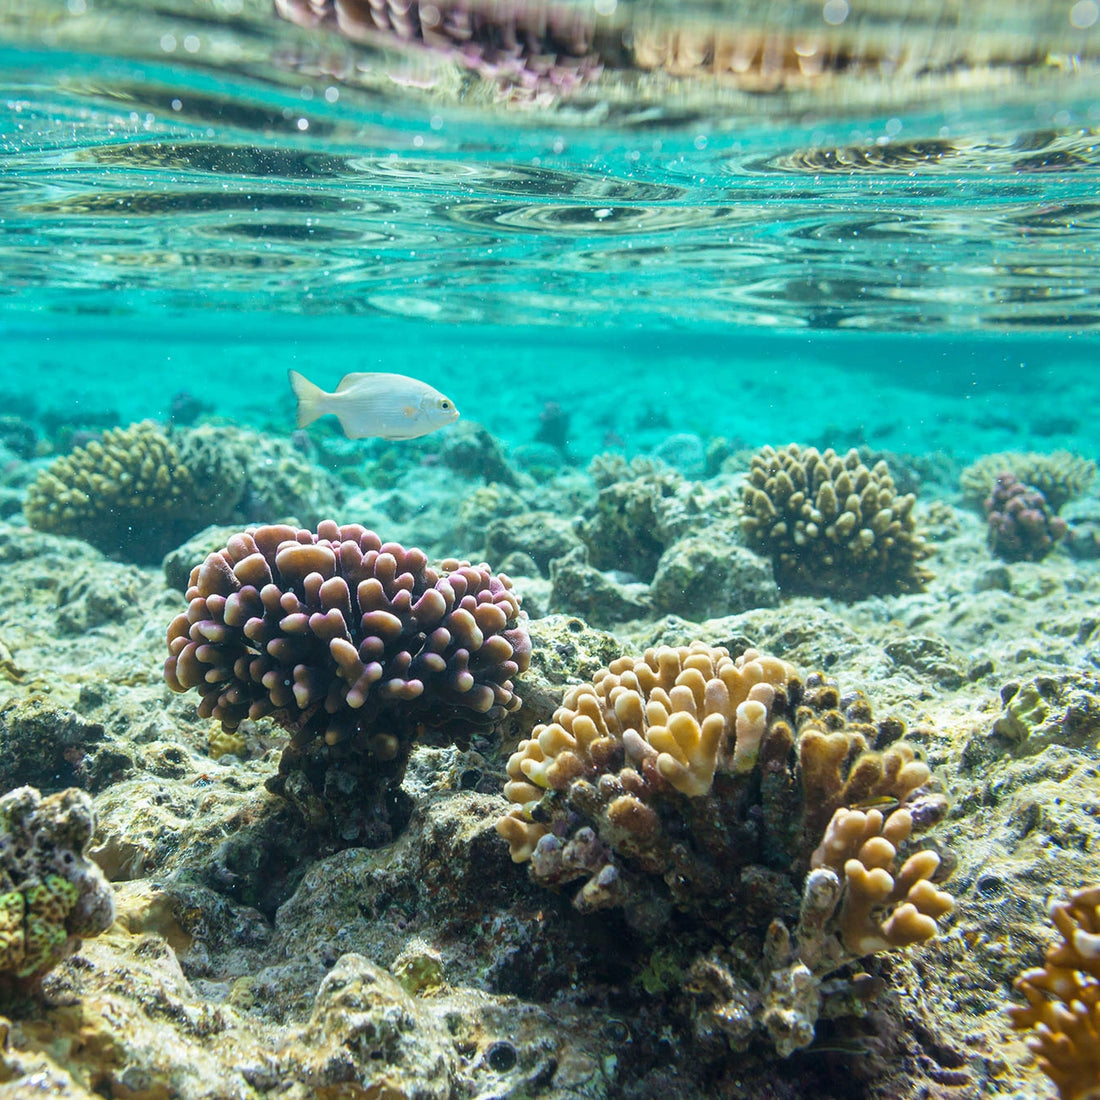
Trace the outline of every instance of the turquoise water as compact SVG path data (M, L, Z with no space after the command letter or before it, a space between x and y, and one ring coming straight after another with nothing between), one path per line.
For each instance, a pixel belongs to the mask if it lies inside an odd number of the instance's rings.
M284 1079L278 1052L338 956L358 951L389 966L421 940L447 937L447 1057L467 1061L456 1095L534 1095L607 1097L1049 1095L1004 1033L1012 980L1050 943L1045 897L1096 881L1097 489L1082 476L1063 518L1040 515L1043 562L1007 556L959 489L962 466L992 452L1063 450L1100 460L1100 2L897 3L893 0L568 0L0 0L0 574L12 594L0 623L0 700L70 708L75 739L93 718L108 750L93 758L103 863L133 908L138 953L164 931L194 988L187 1002L141 993L135 958L87 965L141 1010L104 1012L112 1043L58 1031L81 995L60 984L38 1040L13 1025L3 1063L39 1042L43 1065L111 1061L95 1086L106 1094L153 1095L163 1074L196 1078L179 1096L276 1094L313 1095L321 1070ZM816 1048L778 1062L771 1047L728 1055L744 1008L716 976L679 989L677 952L642 957L625 924L576 921L564 893L502 900L506 853L468 840L488 822L504 767L492 741L423 751L407 780L409 856L379 854L377 884L360 891L370 853L329 855L297 820L283 839L283 803L264 792L284 730L250 720L225 758L193 702L163 684L164 637L209 534L166 558L166 589L152 574L164 551L213 519L235 525L333 513L435 554L510 559L537 648L510 740L551 715L565 683L590 677L613 641L637 649L713 632L722 645L768 647L872 695L877 714L898 711L954 801L941 838L959 907L936 941L846 986L823 969L838 1007L884 980L902 1013L878 1034L822 1014ZM793 443L887 458L931 551L928 591L918 568L895 593L797 590L735 539L749 449ZM97 433L146 418L195 426L196 504L140 524L153 496L104 494L65 528L146 572L22 530L30 485L55 460L94 487ZM464 425L409 444L343 440L329 418L296 437L290 368L331 390L347 372L401 371L438 387L503 446ZM683 962L710 953L785 974L764 892L794 914L796 893L761 863L745 917L689 929ZM521 1027L543 1029L506 1092L489 1041ZM699 486L645 463L597 498L598 478L627 475L601 452L665 456ZM889 547L899 523L872 491L857 538ZM224 1004L256 1027L255 1056L218 1035ZM66 741L61 765L15 779L45 784L84 767L83 748ZM389 1070L357 1036L342 1042L363 1063ZM467 817L429 817L461 790ZM716 1026L690 1000L714 991ZM172 1039L150 1043L143 1025L155 1019ZM263 858L233 863L254 841Z
M292 366L330 389L350 370L395 370L421 377L452 397L461 412L512 445L532 441L547 403L556 402L570 414L570 449L580 460L606 449L643 453L678 431L726 438L746 446L795 440L839 447L862 444L919 455L942 450L964 461L1001 449L1069 449L1095 454L1094 410L1100 398L1096 340L1088 335L886 335L804 332L585 331L577 327L455 326L366 318L233 317L201 313L192 320L171 318L156 326L141 316L111 323L99 318L44 321L11 327L4 340L5 390L14 406L78 425L167 417L174 395L184 390L207 401L218 415L279 433L292 431L295 413L285 371Z
M7 0L0 21L0 223L0 385L11 402L62 419L163 417L174 393L187 389L233 420L287 430L292 412L284 371L293 366L330 387L348 370L391 369L416 374L451 393L462 411L511 443L529 439L548 400L569 411L578 456L612 443L642 451L676 430L758 442L852 440L910 451L948 449L963 458L1006 447L1093 449L1088 411L1096 402L1097 263L1100 94L1090 67L1095 34L1070 26L1062 6L1010 6L947 37L955 51L936 75L903 79L854 64L817 92L811 81L771 95L716 80L612 71L564 96L515 90L385 34L359 46L329 29L305 30L255 4L20 4ZM1012 55L1013 12L1051 53L965 72L974 57ZM696 15L721 28L745 13L713 5L664 10L665 20ZM937 27L884 22L894 41L921 41ZM644 28L661 8L619 5L616 17ZM848 31L873 43L878 23L851 15ZM794 11L829 32L816 6Z

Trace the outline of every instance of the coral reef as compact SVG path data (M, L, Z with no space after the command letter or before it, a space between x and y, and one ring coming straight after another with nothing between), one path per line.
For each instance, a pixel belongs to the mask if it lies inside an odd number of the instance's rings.
M196 428L174 432L172 438L196 485L201 488L200 499L196 500L190 535L210 524L242 524L279 517L292 517L299 523L313 525L342 501L342 490L326 471L309 461L298 437L284 438L224 425L202 425Z
M598 489L602 489L620 481L627 481L647 477L651 477L668 468L664 462L649 456L639 455L628 461L620 452L608 451L596 455L589 464L587 471Z
M571 414L555 401L546 401L539 415L538 427L533 438L534 442L549 445L566 459L568 458L568 447L570 436Z
M76 713L51 705L43 699L18 700L10 699L0 707L0 790L6 791L19 786L30 785L47 791L70 786L97 789L106 777L100 773L98 755L105 737L105 729L101 724L88 721Z
M319 509L332 505L336 495L326 474L301 458L289 441L222 426L206 426L169 432L150 420L107 431L42 469L28 491L24 509L28 523L37 530L82 538L107 554L140 564L155 564L186 539L210 524L241 523L262 516L294 516L298 521L313 522Z
M594 626L601 627L642 617L650 611L648 586L634 580L620 581L588 564L586 549L582 546L577 546L565 555L550 562L551 587L547 604L548 612L579 615Z
M264 789L286 735L267 717L211 742L220 722L195 716L196 694L172 694L159 675L166 623L187 605L152 571L114 564L81 543L0 523L0 585L8 609L0 633L14 666L0 687L20 707L0 710L10 775L83 784L96 793L97 832L91 856L114 883L121 920L47 975L32 1017L10 1019L0 1065L8 1093L111 1094L209 1099L209 1095L312 1096L322 1074L333 1096L387 1079L368 1034L392 1013L413 1029L425 1018L447 1025L427 1044L454 1069L456 1094L561 1097L841 1096L880 1100L917 1096L1045 1097L1057 1095L1003 1015L1015 976L1040 962L1049 932L1043 898L1100 881L1096 772L1100 619L1089 601L1098 566L1060 553L1027 568L991 562L979 519L944 501L940 511L955 522L936 542L947 582L916 598L819 607L805 599L708 623L705 632L673 614L601 634L573 616L532 621L532 665L514 683L525 704L465 750L414 743L401 789L417 810L394 843L321 855L296 806ZM554 891L533 880L494 828L509 805L500 793L498 742L507 753L553 715L566 689L593 677L628 648L682 644L697 635L738 655L748 644L862 687L909 722L907 737L951 787L952 814L921 842L941 848L958 904L943 933L920 947L889 951L819 978L820 960L848 953L839 934L841 901L821 934L799 924L807 875L827 870L847 889L841 861L809 868L829 822L799 847L805 872L759 860L743 867L728 905L673 905L661 876L650 874L654 916L670 915L651 936L628 928L623 905L583 916L570 903L585 879ZM476 563L488 522L471 521L469 543L447 533L453 502L497 489L462 480L438 464L410 468L399 491L441 557L457 548ZM322 981L350 953L389 970L414 997L354 1011L362 1027L341 1032L342 1016L329 1011L305 1040ZM499 498L492 519L542 508L570 517L594 496L590 478L578 472ZM405 1087L417 1036L404 1034L392 1053L394 1087ZM671 810L674 793L653 804L676 843L693 836ZM805 1035L819 995L815 1043L782 1062L775 1049ZM244 526L228 527L185 564L182 579ZM75 589L92 630L62 629ZM759 828L763 800L750 792L739 828ZM863 733L881 753L900 731L882 725ZM752 1026L748 1049L731 1057L732 1030ZM868 799L856 810L881 812L886 832L892 803ZM211 759L234 736L246 752ZM771 775L797 774L797 751ZM894 858L896 885L913 836ZM429 546L400 527L402 544ZM728 782L717 768L711 794ZM646 916L642 885L634 915Z
M594 568L623 571L647 583L652 580L663 552L680 538L702 534L707 527L735 522L736 503L726 488L713 488L689 480L663 463L636 459L629 465L613 456L593 461L592 472L598 484L610 477L619 478L601 486L596 501L586 507L576 531L588 550L589 562Z
M991 492L984 503L987 520L988 543L994 553L1005 561L1041 561L1067 533L1067 523L1053 513L1042 492L1026 486L1010 473L1003 473L997 476Z
M899 738L904 730L896 719L874 725L867 700L857 693L844 697L817 673L804 682L789 663L749 650L733 661L726 649L696 644L647 650L643 658L619 657L587 683L568 690L550 725L537 726L508 760L505 796L515 805L496 825L516 862L529 862L531 878L550 887L582 880L572 904L582 912L620 907L639 932L654 935L678 912L718 929L710 951L693 966L709 974L702 1014L736 1046L743 1047L757 1028L765 1029L781 1054L809 1044L822 1003L822 979L860 957L930 939L953 901L934 884L941 860L932 850L914 850L910 838L939 821L947 805L929 789L930 771ZM754 973L735 973L714 953L727 937L755 935L765 964Z
M670 435L654 449L653 454L655 459L666 464L687 478L700 479L706 477L707 465L706 448L702 439L694 433L675 433Z
M320 985L311 1017L302 1035L299 1075L323 1095L416 1097L420 1100L447 1100L454 1095L457 1061L443 1025L422 1012L392 974L360 955L346 954L333 966Z
M551 562L565 556L581 544L568 521L550 512L542 511L520 511L515 514L493 520L484 531L485 553L490 560L499 561L513 551L520 550L530 555L543 576L548 576Z
M1076 890L1067 901L1052 902L1049 916L1063 939L1047 950L1044 965L1024 971L1015 981L1015 988L1027 999L1027 1006L1013 1005L1007 1009L1014 1029L1034 1031L1027 1041L1040 1067L1056 1086L1061 1100L1083 1100L1100 1095L1100 886Z
M1010 473L1025 485L1040 492L1054 513L1058 513L1069 500L1080 495L1091 485L1096 473L1096 462L1064 450L1047 454L1031 452L1005 452L984 456L964 469L960 475L959 484L965 498L973 505L980 508L992 492L997 479L1003 474Z
M1061 513L1063 519L1067 522L1068 530L1065 545L1071 556L1080 560L1100 560L1100 500L1091 498L1083 501L1071 502Z
M1003 711L993 723L993 732L1008 741L1014 750L1024 755L1035 754L1052 743L1074 748L1095 748L1100 742L1100 674L1067 670L1056 676L1042 674L1023 681L1011 681L1003 685L1001 692Z
M913 494L899 495L885 461L867 468L854 448L841 458L831 449L822 452L792 444L778 450L767 446L753 456L743 491L742 530L750 546L772 558L780 590L852 600L871 595L921 591L932 575L920 564L930 553L924 541L915 529Z
M461 421L446 434L439 445L438 458L445 466L469 478L478 477L489 483L496 483L515 488L520 480L508 462L498 441L484 426L472 421Z
M748 550L737 542L731 525L715 525L696 535L690 535L671 544L662 554L650 587L651 606L655 612L674 614L697 621L745 611L753 608L778 606L779 598L771 563Z
M0 992L31 988L45 974L79 946L82 937L94 936L108 929L115 917L112 891L96 865L85 859L84 852L96 825L90 797L85 793L72 788L44 798L33 787L23 786L0 797Z
M80 537L105 552L143 563L153 563L194 530L191 521L197 488L174 443L164 431L150 420L126 427L113 429L44 468L29 489L24 509L28 524L39 531Z
M401 781L414 738L426 731L461 740L474 728L491 725L520 704L510 678L527 667L531 650L524 617L507 577L494 576L487 566L449 560L432 569L422 551L387 542L359 525L339 526L329 519L312 532L283 525L263 526L236 535L192 571L188 610L170 623L165 677L172 690L199 689L199 715L216 718L231 733L247 718L270 716L292 735L270 788L296 804L317 831L343 843L380 843L390 838L396 813L390 802Z
M484 548L487 530L490 524L497 520L505 520L528 510L522 497L515 489L494 482L484 485L478 485L466 493L458 503L450 517L451 525L447 531L448 545L452 546Z
M588 549L590 565L598 569L614 569L627 572L647 581L651 580L662 552L673 539L664 532L664 518L669 505L684 484L683 477L663 464L656 464L652 470L634 477L634 466L629 468L631 478L614 481L600 489L597 501L585 509L584 518L578 525L578 533Z

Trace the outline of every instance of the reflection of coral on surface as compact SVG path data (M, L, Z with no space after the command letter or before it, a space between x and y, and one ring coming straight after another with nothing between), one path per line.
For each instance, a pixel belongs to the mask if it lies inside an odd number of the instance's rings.
M911 850L911 838L941 818L946 802L926 789L931 773L904 741L875 752L874 743L895 740L902 731L896 720L873 725L868 703L858 692L844 698L818 675L804 682L790 664L750 650L734 661L726 650L697 644L647 651L644 658L620 657L588 683L568 690L550 725L538 726L510 758L505 794L516 805L497 824L516 862L529 862L532 879L553 886L583 880L573 904L582 911L621 906L636 928L654 934L676 910L710 922L735 925L737 936L758 935L767 963L751 980L728 973L721 982L723 1005L708 1007L712 1022L737 1046L760 1024L783 1054L810 1043L821 1002L820 979L858 957L930 939L953 902L933 882L941 860L931 850ZM738 997L751 1008L723 1016ZM792 996L798 1007L778 1007Z
M484 4L459 2L421 3L409 0L276 0L275 11L282 17L303 26L332 25L352 41L380 44L389 41L424 45L504 87L529 95L548 91L567 92L587 83L601 72L603 63L593 41L595 27L589 14L568 6Z
M1005 472L997 477L990 495L985 501L988 529L988 541L993 552L1006 561L1038 561L1044 558L1067 532L1067 522L1054 514L1042 492L1021 483L1013 474Z
M872 595L921 591L932 575L919 564L930 554L924 540L917 534L913 514L915 496L898 494L886 463L881 460L868 470L854 448L841 458L831 449L822 452L792 444L778 450L766 446L753 457L743 491L742 530L750 546L772 558L779 587L788 591L856 599Z
M0 987L31 984L79 947L81 938L103 933L114 920L114 903L111 889L98 867L83 856L95 827L91 797L73 787L43 799L35 788L23 786L0 798Z
M1054 1082L1062 1100L1080 1100L1100 1094L1100 886L1075 891L1068 901L1051 904L1050 916L1063 941L1048 949L1044 965L1021 973L1014 986L1027 1000L1027 1006L1010 1006L1008 1010L1014 1029L1034 1029L1027 1042L1043 1072Z
M339 526L331 520L320 523L316 533L276 524L238 534L191 573L188 610L170 623L165 678L173 690L199 689L201 716L217 718L225 729L268 715L291 733L275 788L295 800L319 828L330 814L340 818L342 839L363 841L365 820L403 776L412 742L423 731L440 731L454 738L494 722L520 705L510 678L528 666L530 647L524 617L507 578L494 576L487 566L448 560L432 569L422 551L387 543L359 525Z

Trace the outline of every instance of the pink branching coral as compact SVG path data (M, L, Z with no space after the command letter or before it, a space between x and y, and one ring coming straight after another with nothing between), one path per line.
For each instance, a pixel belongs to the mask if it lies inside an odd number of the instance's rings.
M985 501L989 546L998 556L1007 561L1039 561L1048 554L1056 542L1064 537L1067 531L1067 522L1054 514L1042 492L1023 484L1012 473L1003 473L997 477L989 497Z
M488 566L450 560L433 569L422 551L386 542L360 525L340 526L328 519L314 533L284 525L263 526L236 535L191 572L188 609L169 624L165 679L174 691L199 690L199 715L216 719L230 732L245 719L269 716L292 734L271 788L295 801L315 828L332 831L342 842L379 843L391 832L383 806L389 792L400 784L415 737L433 730L458 741L473 728L489 726L520 705L510 679L529 665L530 642L519 600L506 577L492 574Z

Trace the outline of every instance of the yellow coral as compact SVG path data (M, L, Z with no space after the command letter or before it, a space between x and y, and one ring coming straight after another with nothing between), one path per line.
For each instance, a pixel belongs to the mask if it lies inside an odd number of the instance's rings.
M1027 1041L1041 1070L1056 1084L1061 1100L1083 1100L1100 1095L1100 886L1075 891L1068 902L1054 902L1050 908L1051 918L1063 940L1047 950L1044 966L1023 971L1014 986L1027 999L1027 1006L1011 1006L1007 1009L1014 1029L1034 1029Z
M590 683L569 689L551 724L536 726L530 739L522 741L507 763L506 798L523 806L539 800L547 790L564 790L577 779L594 777L620 751L628 763L692 799L709 793L717 767L728 760L731 770L746 771L752 768L775 693L797 675L788 663L749 649L734 661L725 649L695 643L685 647L648 649L642 658L620 657ZM498 823L498 831L509 841L514 861L526 861L546 828L532 824L524 810L513 810Z
M950 913L954 906L953 897L936 887L931 879L940 866L940 857L931 850L917 851L896 868L897 849L910 838L914 821L908 809L896 809L886 817L878 808L865 811L843 808L836 810L821 843L811 858L811 867L827 867L842 877L846 886L839 917L841 941L853 956L860 957L929 940L937 934L937 919Z
M207 735L208 754L213 760L218 760L224 755L234 755L240 757L244 757L246 753L246 739L238 733L224 730L219 724L212 727Z
M22 963L25 951L24 930L25 902L21 891L15 890L0 895L0 972L17 970Z

